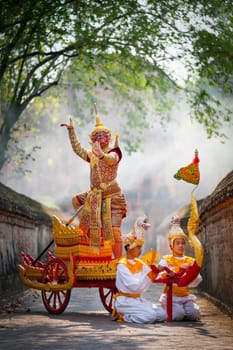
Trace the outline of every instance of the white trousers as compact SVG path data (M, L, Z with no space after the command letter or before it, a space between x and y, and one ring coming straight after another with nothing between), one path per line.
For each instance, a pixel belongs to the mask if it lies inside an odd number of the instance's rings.
M118 313L122 313L125 321L135 323L148 323L163 322L166 318L166 314L165 310L161 307L151 303L151 302L141 297L139 298L133 298L122 296L118 296L116 303L116 308Z
M199 320L200 318L200 311L199 307L196 303L196 297L192 294L189 295L184 297L180 297L173 295L172 300L172 318L174 321L189 320ZM163 308L166 309L167 301L167 295L163 293L160 298L159 300Z

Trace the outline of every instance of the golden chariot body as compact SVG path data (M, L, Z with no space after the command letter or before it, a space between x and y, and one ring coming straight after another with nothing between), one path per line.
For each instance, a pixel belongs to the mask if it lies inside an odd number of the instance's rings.
M78 226L68 226L60 221L61 220L54 215L53 222L54 254L48 251L48 263L46 264L40 261L37 261L31 256L22 252L20 256L21 262L19 265L20 278L25 285L30 288L41 290L43 303L47 310L54 315L64 311L69 302L71 289L75 287L95 287L99 288L100 297L103 304L107 311L111 312L112 308L113 296L116 291L115 283L116 275L116 269L119 259L112 259L112 246L110 241L107 241L97 250L91 248L89 239ZM157 253L151 249L149 252L144 255L143 260L150 265L155 263L157 257Z

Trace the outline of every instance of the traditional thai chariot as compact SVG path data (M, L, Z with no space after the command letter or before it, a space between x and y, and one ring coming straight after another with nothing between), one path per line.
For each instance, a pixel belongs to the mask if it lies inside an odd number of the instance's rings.
M42 291L41 292L43 303L48 312L52 314L60 314L65 310L69 302L72 288L98 288L100 298L105 309L111 313L114 307L114 294L118 291L115 284L116 278L116 269L119 259L112 259L112 249L110 241L105 241L103 245L97 250L91 248L90 243L87 236L83 234L79 227L62 223L58 217L53 216L53 230L54 254L48 251L48 262L46 263L34 258L30 255L22 252L20 256L21 261L19 265L20 278L27 287ZM196 202L194 197L192 197L191 208L191 214L188 224L189 239L192 247L194 248L195 262L189 271L181 271L171 278L157 278L154 283L167 283L167 321L172 321L172 286L174 282L180 286L187 285L193 281L200 271L203 260L203 250L202 245L195 234L198 224L198 215ZM151 249L141 258L151 267L154 272L158 272L156 265L157 256L157 252ZM134 225L140 225L139 217ZM140 229L139 226L134 229Z

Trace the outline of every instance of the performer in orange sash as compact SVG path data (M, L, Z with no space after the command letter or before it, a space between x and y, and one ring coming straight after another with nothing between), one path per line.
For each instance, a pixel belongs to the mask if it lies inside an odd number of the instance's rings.
M90 247L97 249L103 244L105 240L111 240L113 245L113 253L115 258L119 258L122 254L122 245L121 224L122 220L126 215L126 201L116 180L119 162L121 161L122 155L120 148L118 146L118 135L116 138L114 146L110 148L111 132L104 125L97 115L95 128L90 134L92 149L88 150L82 147L76 136L71 118L69 124L61 124L61 126L66 126L69 133L69 138L74 152L81 158L90 164L90 190L82 193L75 194L72 200L73 205L76 210L81 206L84 205L80 215L80 227L84 234L88 235L90 239Z
M131 231L126 237L124 241L124 245L126 252L126 256L120 259L117 267L116 286L119 291L116 296L115 311L116 320L135 323L150 323L161 322L166 319L166 314L162 307L156 305L145 299L142 295L149 287L156 278L157 274L153 272L149 266L145 264L143 260L139 258L144 241L144 236L143 231L147 224L147 222L143 223L141 232Z
M162 272L167 267L171 270L171 273L163 272L160 277L166 278L167 277L173 277L175 273L179 272L180 269L185 269L187 272L193 263L194 263L195 259L191 257L184 255L186 247L186 243L187 237L180 226L180 220L178 217L174 217L171 222L171 226L168 237L169 245L172 252L172 255L163 256L159 263L158 267ZM188 286L180 287L173 283L172 294L172 310L173 320L178 321L185 319L188 320L199 320L200 316L200 312L199 307L196 303L196 297L192 294L190 294L190 287L197 287L202 280L200 273L195 280ZM167 299L166 288L165 284L163 292L160 298L160 301L163 307L166 308Z

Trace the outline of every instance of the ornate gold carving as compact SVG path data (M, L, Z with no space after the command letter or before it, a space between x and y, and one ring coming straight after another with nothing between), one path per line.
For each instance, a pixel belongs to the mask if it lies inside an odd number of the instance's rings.
M200 268L202 266L204 258L204 250L202 244L197 237L196 234L197 229L199 225L199 216L197 204L196 199L193 193L192 193L191 197L191 201L190 216L187 226L190 242L189 240L190 246L194 249L194 253L197 264Z
M56 216L53 216L53 235L55 243L58 246L66 247L74 245L81 243L88 243L88 237L84 235L78 226L67 226L62 223Z
M116 268L118 260L113 260L109 262L98 263L100 262L89 262L89 263L85 261L81 262L76 265L76 274L78 278L78 279L85 280L98 280L115 279L116 277Z

